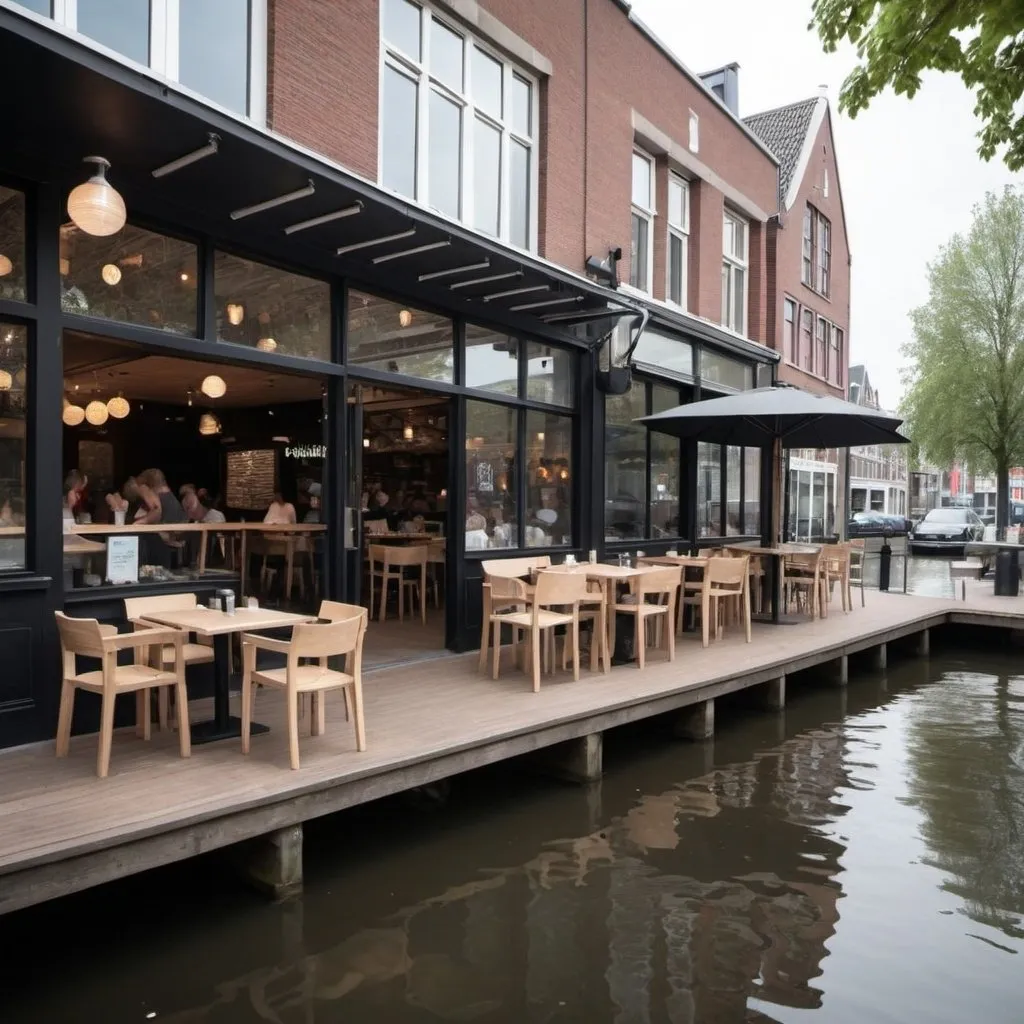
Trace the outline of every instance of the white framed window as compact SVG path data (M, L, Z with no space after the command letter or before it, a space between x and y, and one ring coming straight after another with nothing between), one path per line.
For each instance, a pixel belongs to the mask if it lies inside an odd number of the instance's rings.
M446 21L428 5L407 0L381 0L381 67L378 169L380 183L477 230L524 249L535 249L538 170L536 152L538 86L536 80L458 25Z
M826 379L828 371L828 339L830 332L830 324L823 318L818 316L816 326L814 364L813 371L817 376Z
M631 231L630 274L630 286L644 292L650 292L653 260L653 221L655 214L654 191L654 160L641 150L634 150L632 156Z
M787 296L784 300L783 343L783 356L786 362L796 365L798 361L797 316L797 303Z
M749 223L726 209L723 219L722 307L722 324L742 335L746 335L747 325L748 249Z
M121 57L147 68L232 112L262 123L266 115L267 0L62 0L26 0L21 5L86 38Z
M699 115L691 109L689 113L688 141L690 150L696 154L699 150Z
M689 186L687 181L671 172L668 178L667 251L667 277L666 298L670 303L685 309L687 304L687 270L689 223Z

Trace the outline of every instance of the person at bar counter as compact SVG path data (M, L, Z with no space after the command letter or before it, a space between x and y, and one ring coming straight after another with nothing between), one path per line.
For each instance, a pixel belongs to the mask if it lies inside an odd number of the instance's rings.
M376 505L363 515L364 521L379 520L389 520L391 511L389 503L389 495L382 490L377 490L371 503Z
M181 524L187 522L186 514L180 502L167 485L166 479L161 469L154 468L145 470L137 479L138 489L144 511L135 521L138 525L159 524ZM171 568L173 554L182 548L182 542L174 539L170 533L143 536L146 563Z
M294 504L285 500L283 494L279 491L274 493L273 498L265 515L263 522L268 525L293 525L298 521Z
M88 477L75 468L68 473L64 483L66 517L78 521L87 508L87 499Z

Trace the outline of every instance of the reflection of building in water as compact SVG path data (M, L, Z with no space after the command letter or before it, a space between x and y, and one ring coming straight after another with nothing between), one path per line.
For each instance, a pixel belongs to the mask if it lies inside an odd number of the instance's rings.
M848 784L843 735L819 729L788 741L745 762L720 767L666 791L645 796L601 830L548 844L524 865L498 870L419 902L325 950L216 986L220 996L202 1008L160 1018L180 1024L213 1024L226 1004L246 1004L261 1018L280 1024L301 1024L340 1012L353 1019L399 1019L418 1009L442 1020L537 1019L612 1020L621 1023L770 1020L763 1010L747 1012L747 1001L808 1009L822 1006L822 993L812 984L836 927L840 846L815 828L846 811L833 801L837 788Z

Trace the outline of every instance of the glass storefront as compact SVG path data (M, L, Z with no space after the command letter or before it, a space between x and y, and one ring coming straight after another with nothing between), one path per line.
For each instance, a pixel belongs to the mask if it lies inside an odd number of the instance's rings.
M790 457L788 487L789 495L788 538L795 541L821 542L837 535L839 522L836 504L838 492L838 465Z

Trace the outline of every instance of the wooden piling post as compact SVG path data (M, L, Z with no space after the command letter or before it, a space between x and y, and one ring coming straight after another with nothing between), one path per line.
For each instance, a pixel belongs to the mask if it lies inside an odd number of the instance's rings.
M835 673L835 682L837 686L844 687L848 685L849 679L849 656L844 654L837 659L835 663L836 672Z
M921 631L918 637L918 655L922 657L930 657L930 630L926 628Z
M713 738L715 729L715 716L714 699L708 699L682 709L674 730L677 737L693 741L703 741Z
M884 672L887 667L887 644L884 642L879 644L875 651L875 666L877 670Z
M770 710L784 710L786 703L786 676L782 675L763 684L761 689L763 706Z
M303 882L303 825L299 823L267 834L242 844L239 848L237 861L246 880L260 891L276 899L282 899L301 893Z

